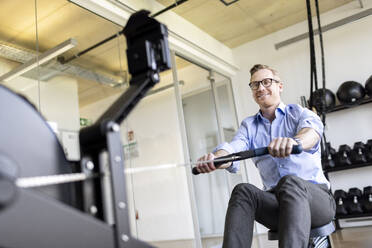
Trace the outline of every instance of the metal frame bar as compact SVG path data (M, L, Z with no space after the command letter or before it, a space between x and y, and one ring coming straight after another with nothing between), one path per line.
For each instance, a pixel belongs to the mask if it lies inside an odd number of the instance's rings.
M210 70L209 79L212 91L211 91L213 99L215 110L217 123L218 131L219 142L217 143L222 144L220 143L225 142L225 137L223 131L222 125L222 121L220 109L220 105L218 97L218 94L214 78L213 79L214 73L212 70ZM227 175L229 174L225 174L225 178L228 188L228 195L232 190L232 185L231 178Z
M362 0L359 0L360 7L363 8L364 8Z
M175 58L176 54L175 51L171 51L172 71L174 85L174 89L176 100L179 123L181 134L182 143L184 155L184 160L189 162L190 158L190 153L188 147L188 143L187 139L186 128L183 109L182 104L182 99L181 95L180 90ZM193 181L191 171L186 169L186 173L191 209L193 220L195 240L195 248L202 248L201 236L200 231L199 221L196 202Z
M115 233L116 247L124 248L127 247L153 247L141 242L131 237L129 216L127 211L128 205L126 193L126 184L124 174L124 159L121 140L120 133L120 126L113 122L107 124L108 131L107 129L106 139L108 151L111 181L112 194L113 198L113 214L115 222Z

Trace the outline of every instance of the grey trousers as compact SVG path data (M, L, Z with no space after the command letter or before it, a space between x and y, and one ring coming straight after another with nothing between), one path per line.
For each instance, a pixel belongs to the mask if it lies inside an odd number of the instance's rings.
M244 248L251 247L254 221L255 220L270 229L278 231L279 237L279 247L294 248L307 248L309 240L310 228L324 225L330 222L334 218L336 205L333 197L325 184L315 184L292 175L287 175L282 178L274 189L270 191L263 191L253 185L246 183L238 184L234 189L231 195L226 216L223 245L224 248Z

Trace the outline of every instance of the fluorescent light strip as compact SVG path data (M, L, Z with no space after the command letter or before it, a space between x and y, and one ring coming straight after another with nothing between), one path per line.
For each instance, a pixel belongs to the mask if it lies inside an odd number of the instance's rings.
M4 81L6 82L16 77L21 75L30 70L52 59L77 45L77 41L76 40L71 38L65 41L53 48L45 52L37 57L10 71L6 73L0 77L0 81Z
M133 9L125 8L124 4L120 3L120 1L117 3L114 2L110 2L106 0L68 0L81 7L90 11L95 14L104 18L120 26L124 26L129 18L130 16L134 11Z

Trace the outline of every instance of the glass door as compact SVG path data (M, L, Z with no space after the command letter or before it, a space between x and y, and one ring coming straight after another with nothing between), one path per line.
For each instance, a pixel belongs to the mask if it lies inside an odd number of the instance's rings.
M179 81L183 83L180 89L182 97L182 106L184 115L187 137L188 148L191 161L195 161L200 157L207 153L211 152L219 143L231 140L237 128L236 121L236 117L230 85L230 80L219 74L215 74L210 70L193 63L183 58L177 57L177 74ZM233 185L242 181L241 174L233 175L223 170L218 170L213 173L192 176L199 223L200 233L203 238L213 236L222 236L224 227L225 215L230 194Z

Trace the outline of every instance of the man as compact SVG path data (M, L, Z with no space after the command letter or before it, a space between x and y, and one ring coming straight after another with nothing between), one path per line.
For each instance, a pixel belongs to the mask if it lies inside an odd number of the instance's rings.
M259 171L265 188L265 192L248 183L243 183L236 186L231 195L226 216L223 247L227 248L242 247L251 247L254 219L271 230L277 230L279 235L279 247L291 247L295 248L308 247L310 228L327 224L333 219L335 212L335 202L329 190L329 184L322 171L320 155L320 141L323 130L323 125L318 116L311 111L295 104L285 105L281 101L280 95L283 90L283 85L276 71L265 65L255 65L251 70L251 79L249 84L254 99L259 106L259 112L255 115L244 119L236 135L231 142L219 145L214 152L200 158L199 161L213 160L218 157L237 152L267 146L270 154L252 159ZM197 166L197 170L201 173L208 173L216 169L213 163L202 163ZM239 168L238 162L224 164L220 168L224 168L231 172L236 172ZM293 145L301 145L304 151L297 155L290 155Z

